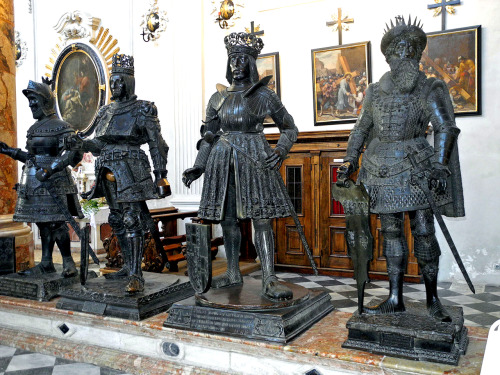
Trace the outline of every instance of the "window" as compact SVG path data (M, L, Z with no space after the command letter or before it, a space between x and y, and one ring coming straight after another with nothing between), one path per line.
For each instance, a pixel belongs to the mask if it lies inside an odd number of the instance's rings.
M303 187L302 176L302 166L286 166L286 174L287 190L293 204L295 210L297 214L302 214L302 191Z

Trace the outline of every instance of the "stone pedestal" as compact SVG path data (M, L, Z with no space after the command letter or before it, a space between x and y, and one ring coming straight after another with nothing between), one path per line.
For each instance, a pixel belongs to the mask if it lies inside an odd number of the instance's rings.
M88 280L85 286L76 285L63 289L60 294L62 297L57 304L57 308L67 310L83 312L106 316L111 316L133 320L141 320L165 311L175 302L193 296L194 292L187 277L173 275L144 272L145 288L143 292L131 294L125 291L127 279L112 280L101 277L92 280Z
M168 327L254 339L282 343L286 343L307 329L333 310L329 294L325 292L315 292L294 284L285 283L293 292L294 296L291 300L280 302L273 302L261 296L261 281L246 276L242 285L217 289L212 289L206 293L184 301L174 304L169 311L169 315L164 325Z
M25 223L13 222L12 219L12 215L0 215L0 237L14 237L16 260L16 271L21 271L29 268L35 266L34 255L34 248L33 233L30 226Z
M462 307L445 306L452 318L452 322L439 322L429 316L424 303L417 303L405 302L406 311L402 313L379 315L368 315L355 312L346 324L349 334L347 339L343 344L343 348L357 349L390 356L455 365L459 362L460 355L465 354L468 344L467 329L464 325L463 311ZM374 299L367 305L372 306L380 303L381 299Z
M57 272L53 273L45 274L34 276L23 276L16 273L0 276L0 294L3 295L41 301L48 301L55 297L59 296L61 289L79 283L80 281L79 275L69 278L65 278L61 276L62 266L56 265ZM88 277L93 278L97 277L96 272L90 271Z

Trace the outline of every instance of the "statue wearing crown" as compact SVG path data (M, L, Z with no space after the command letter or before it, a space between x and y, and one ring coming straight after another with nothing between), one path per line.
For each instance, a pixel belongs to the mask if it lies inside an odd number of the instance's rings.
M28 130L27 134L26 151L11 147L0 141L0 153L7 155L14 159L24 163L21 179L17 187L18 198L13 219L15 221L36 223L40 233L42 248L42 255L41 262L32 268L19 272L22 275L35 277L56 272L53 262L53 248L56 243L62 255L63 266L62 277L67 278L75 277L78 273L71 255L70 238L68 228L66 224L67 215L71 216L83 217L77 194L77 189L68 166L75 166L82 158L83 154L79 151L64 152L63 146L65 137L75 134L71 125L57 117L55 113L55 98L47 80L42 83L29 81L28 87L22 91L29 101L29 106L36 121Z
M427 42L427 36L417 23L396 16L396 24L391 23L381 41L381 49L391 69L378 82L369 85L361 113L349 137L347 155L338 170L338 184L343 184L347 177L358 169L358 159L365 146L357 184L363 183L368 193L370 212L379 214L383 239L383 253L386 258L390 290L388 298L377 306L363 308L365 314L391 314L406 311L403 299L403 279L407 263L408 248L403 225L406 212L408 213L414 242L414 253L420 267L425 285L428 314L439 322L451 322L451 317L438 298L437 289L440 249L435 233L434 214L455 217L464 216L464 208L460 169L457 147L457 138L460 131L455 124L453 108L446 84L439 79L426 77L419 69L419 62ZM434 135L433 146L426 140L429 121L432 125Z
M144 280L141 268L144 246L144 230L157 231L146 204L146 200L163 198L170 194L166 168L168 147L162 136L156 108L153 102L138 100L135 94L134 57L116 53L112 60L112 69L109 83L113 102L100 108L92 125L95 129L94 139L85 139L75 136L67 143L73 148L93 153L97 157L95 163L96 183L92 190L84 195L88 199L105 197L110 209L108 221L117 237L123 255L124 267L117 272L105 276L110 279L126 279L125 291L131 293L142 292L144 288ZM151 176L151 167L147 155L140 147L147 142L154 168L155 182Z
M290 300L293 296L292 290L278 281L274 271L274 238L271 219L290 216L289 206L279 184L277 171L297 138L298 130L291 115L287 111L276 94L266 86L270 78L259 79L255 60L263 47L263 41L254 35L243 33L230 33L224 40L228 55L226 77L230 86L217 85L217 90L210 99L206 111L206 119L201 129L201 139L198 143L198 154L193 167L186 170L183 175L183 182L187 187L204 173L204 181L198 217L214 222L221 222L227 258L227 273L212 279L212 287L218 288L242 284L243 280L239 267L239 256L241 241L239 220L251 218L255 231L254 242L262 266L262 295L272 300ZM274 150L270 147L263 133L263 120L269 114L282 134Z

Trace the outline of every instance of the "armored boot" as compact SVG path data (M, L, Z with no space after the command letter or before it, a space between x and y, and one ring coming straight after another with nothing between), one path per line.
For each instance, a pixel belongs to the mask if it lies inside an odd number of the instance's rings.
M364 313L373 315L397 313L405 311L405 307L403 301L403 283L404 271L406 263L406 260L404 256L397 256L393 257L387 257L387 268L389 279L389 284L390 290L389 297L379 305L364 308Z
M74 261L71 254L71 245L68 227L67 227L66 223L62 223L58 227L53 230L53 234L62 256L63 264L63 270L61 274L63 277L68 278L73 277L79 275Z
M142 292L144 289L144 280L141 267L143 254L144 250L144 234L141 232L133 232L131 233L127 233L127 241L129 246L131 258L130 269L128 277L128 282L125 288L126 292L133 293Z
M227 261L227 269L225 273L219 276L213 278L211 286L214 288L218 288L240 284L243 282L241 273L239 267L239 260L241 241L241 232L238 223L236 219L231 218L223 221L221 223L222 228Z
M278 281L274 271L274 236L271 225L270 219L253 220L255 232L255 246L261 263L262 275L262 294L269 299L274 300L287 300L293 298L293 292L287 287Z
M53 262L52 257L53 249L55 242L53 234L49 226L51 224L43 223L37 223L40 232L42 247L42 258L40 263L34 267L28 269L17 273L24 276L35 276L44 274L48 273L52 273L56 272Z
M129 243L126 236L126 232L124 229L119 232L115 230L116 235L119 243L124 263L122 267L119 271L104 275L106 279L119 279L124 278L129 276L132 262L131 257L131 252L129 247Z
M437 295L437 278L438 272L439 258L428 262L418 260L418 263L421 269L423 276L424 282L426 289L426 303L428 311L430 316L439 321L446 322L450 322L452 321L451 317L441 303Z

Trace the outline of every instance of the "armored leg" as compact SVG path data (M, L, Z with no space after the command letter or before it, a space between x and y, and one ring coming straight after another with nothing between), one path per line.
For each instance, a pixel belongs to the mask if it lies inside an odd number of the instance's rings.
M390 289L388 298L380 304L372 307L365 307L364 312L368 314L387 314L405 311L405 307L403 301L403 283L404 271L406 267L406 258L408 251L406 240L404 236L404 213L396 213L394 214L384 214L380 215L381 219L381 228L383 236L383 251L386 258Z
M449 314L442 305L437 294L437 279L439 267L439 263L440 249L435 235L434 220L431 210L419 210L410 213L410 220L412 233L414 237L414 252L423 275L424 282L426 289L426 303L429 315L437 320L445 322L450 322L451 318Z
M76 266L71 254L71 245L69 233L69 230L65 222L60 222L58 223L51 223L50 225L52 233L60 251L62 256L63 266L63 270L61 275L64 277L75 277L78 273Z
M273 300L282 300L291 299L293 296L293 292L287 287L279 282L274 271L274 236L271 224L271 219L255 219L253 221L255 233L255 246L261 263L262 273L262 294L267 297Z
M125 288L126 291L132 293L144 291L144 280L141 267L144 248L144 234L141 219L141 214L140 205L136 202L124 204L124 208L125 208L123 221L126 229L126 238L130 252L131 260L128 278L128 283Z
M33 276L47 273L51 273L56 272L53 262L52 255L55 242L54 236L50 227L51 223L36 223L37 227L39 228L41 240L42 248L42 258L40 263L34 267L23 271L17 272L21 275L26 276Z
M242 283L242 277L239 266L239 260L241 241L241 231L236 216L236 194L233 174L231 177L229 182L225 205L225 212L224 219L221 223L223 233L224 243L227 261L227 269L225 274L212 278L212 287L218 288Z

